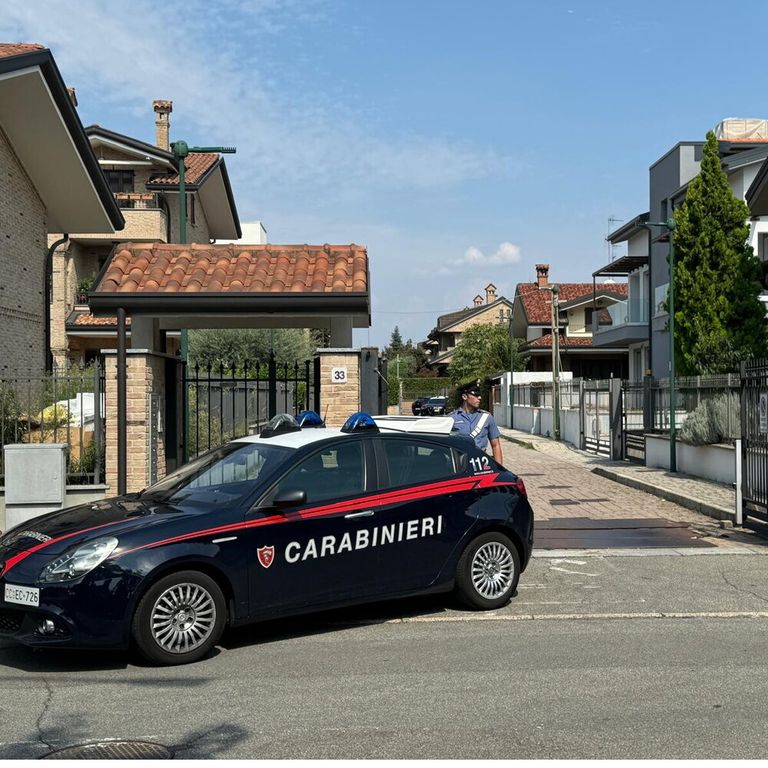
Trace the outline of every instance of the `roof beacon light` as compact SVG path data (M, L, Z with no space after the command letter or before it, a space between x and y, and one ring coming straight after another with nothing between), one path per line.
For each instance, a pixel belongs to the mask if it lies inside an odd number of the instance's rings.
M300 412L296 417L296 420L300 427L304 429L309 428L319 428L325 426L323 419L314 411L309 410Z
M373 430L378 431L378 427L375 421L369 414L362 412L358 412L351 415L342 426L341 431L345 433L352 433Z
M284 413L275 415L268 423L267 425L260 433L260 438L268 438L287 433L300 431L301 428L295 418L291 414Z

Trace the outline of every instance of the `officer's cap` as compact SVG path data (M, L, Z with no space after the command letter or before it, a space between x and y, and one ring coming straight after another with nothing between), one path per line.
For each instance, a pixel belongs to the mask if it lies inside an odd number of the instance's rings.
M459 392L463 395L468 394L479 396L481 395L481 391L479 385L476 383L470 383L462 386Z

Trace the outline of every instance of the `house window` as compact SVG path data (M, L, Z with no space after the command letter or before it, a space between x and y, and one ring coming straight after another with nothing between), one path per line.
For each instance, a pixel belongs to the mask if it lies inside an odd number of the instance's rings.
M195 225L195 194L187 194L187 207L188 217L191 224Z
M585 308L584 315L585 331L588 332L592 330L594 308Z
M114 193L134 193L134 171L126 170L106 170L104 171L110 190Z

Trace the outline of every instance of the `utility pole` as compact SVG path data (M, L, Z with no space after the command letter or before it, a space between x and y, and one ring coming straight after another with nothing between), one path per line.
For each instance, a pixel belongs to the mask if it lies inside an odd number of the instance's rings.
M402 381L400 377L400 357L397 353L396 360L396 377L398 384L398 415L402 415L402 407L403 385Z
M552 346L553 398L553 425L554 439L560 441L560 397L559 374L559 301L558 297L559 289L558 285L553 285L551 289L552 303L552 318L551 322L552 334Z
M181 140L171 143L170 148L178 162L179 180L179 243L185 244L187 239L186 232L186 175L185 159L190 152L199 153L236 153L236 147L189 147L185 141ZM184 410L183 421L184 437L183 460L185 464L188 460L188 449L189 413L186 404L186 381L183 385L184 397ZM188 359L188 331L185 327L180 332L180 355L185 366Z

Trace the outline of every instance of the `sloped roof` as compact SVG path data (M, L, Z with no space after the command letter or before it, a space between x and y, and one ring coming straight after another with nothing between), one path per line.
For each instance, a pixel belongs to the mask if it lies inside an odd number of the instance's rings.
M0 58L24 54L35 51L45 50L45 46L35 43L0 43Z
M113 232L124 227L124 220L86 136L80 119L50 50L36 43L0 43L0 125L14 152L45 206L50 231L89 233Z
M368 291L368 260L366 247L358 245L268 245L148 244L127 243L118 246L112 259L105 268L95 289L95 293L251 293L364 293Z
M522 283L517 285L516 296L520 297L528 323L534 325L548 325L551 320L551 290L541 288L535 283ZM593 283L557 283L559 290L559 298L561 305L585 296L591 297L593 292ZM608 290L620 300L626 299L628 295L628 287L626 283L614 283L608 289L603 285L601 291Z
M563 349L571 347L592 347L592 337L568 337L561 333L559 338L560 348ZM552 343L552 334L548 333L522 346L521 350L541 348L551 349Z
M482 313L498 305L504 304L511 308L512 304L509 300L502 296L489 304L484 304L444 315L438 317L437 326L439 331L444 331L454 325L471 317Z
M199 184L206 175L217 163L221 158L220 154L212 153L190 153L185 159L185 184L190 185ZM157 185L178 186L180 177L178 172L174 174L154 176L148 183L149 186Z

